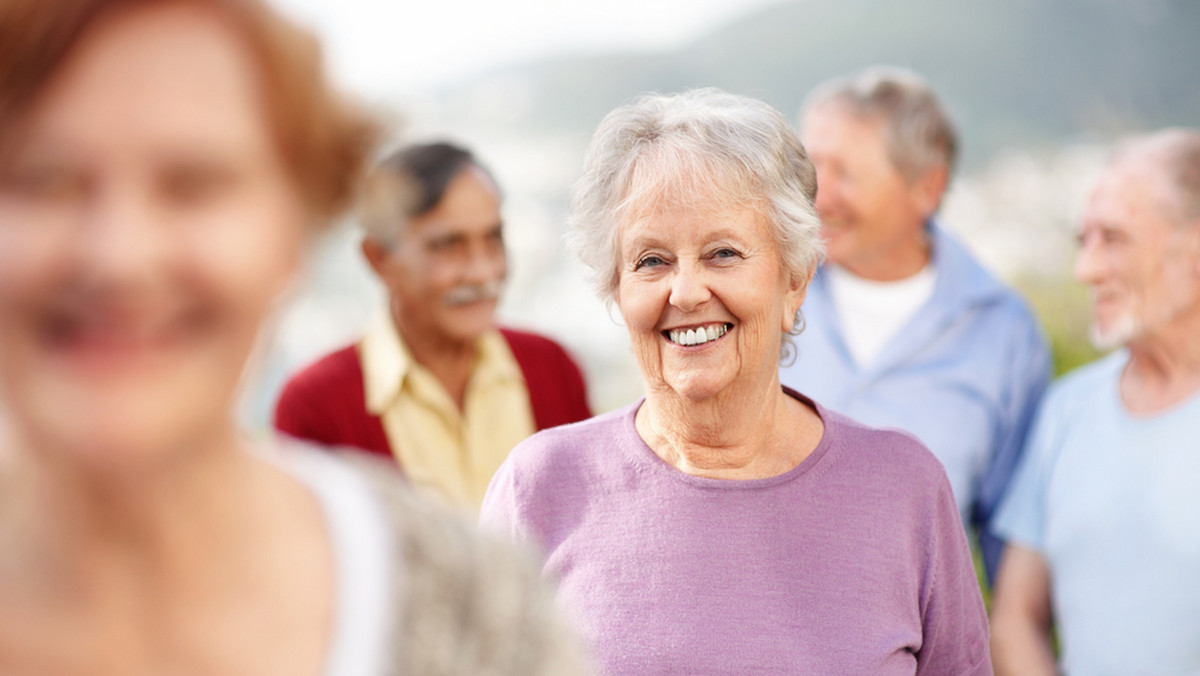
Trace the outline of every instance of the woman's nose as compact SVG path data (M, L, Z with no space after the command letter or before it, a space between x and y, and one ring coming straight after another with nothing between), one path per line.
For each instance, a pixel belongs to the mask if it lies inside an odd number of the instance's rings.
M81 266L89 277L110 282L131 281L154 273L164 262L164 236L167 229L156 214L152 199L134 188L113 188L98 191L87 208L76 249Z
M675 273L671 283L670 304L685 312L690 312L711 298L712 294L708 284L707 276L699 265L681 265Z

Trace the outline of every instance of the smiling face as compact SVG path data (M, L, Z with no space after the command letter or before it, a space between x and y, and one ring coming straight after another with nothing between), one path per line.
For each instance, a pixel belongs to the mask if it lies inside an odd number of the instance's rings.
M680 204L680 200L667 200L630 218L619 230L620 267L617 304L625 320L649 396L671 395L697 401L769 387L776 383L782 334L790 330L804 296L807 279L792 279L783 269L776 242L763 215L757 210L735 205Z
M232 430L230 411L239 379L267 309L289 279L305 240L303 203L273 144L250 55L227 26L195 5L179 5L132 8L101 20L82 39L29 112L19 148L0 167L0 377L13 425L32 446L94 467L126 464L214 441Z
M1144 158L1131 158L1110 167L1101 179L1090 198L1078 232L1079 251L1075 266L1075 276L1090 287L1093 300L1092 339L1097 346L1106 349L1126 344L1167 331L1179 318L1200 312L1200 228L1177 224L1176 205L1160 169Z
M860 115L837 103L827 103L808 112L803 119L801 137L818 174L816 207L820 216L829 259L858 276L879 281L902 279L918 272L929 259L924 229L925 220L936 210L944 185L943 170L935 171L915 181L909 180L896 168L888 154L884 127L881 122Z

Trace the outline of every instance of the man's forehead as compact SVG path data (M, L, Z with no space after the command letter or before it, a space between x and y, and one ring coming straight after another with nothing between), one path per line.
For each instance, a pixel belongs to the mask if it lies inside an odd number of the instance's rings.
M434 216L413 218L406 226L404 230L405 235L416 239L425 240L457 237L468 238L474 236L489 236L503 229L503 222L499 211L494 214L488 214L486 218L477 219L473 222L469 222Z
M1170 207L1170 193L1160 172L1147 171L1148 167L1140 166L1113 166L1103 174L1090 196L1079 229L1093 227L1108 230L1131 231L1150 229L1166 222Z
M828 130L831 125L842 129L851 128L860 131L863 135L882 140L886 132L886 120L880 116L871 114L839 101L828 101L804 112L800 122L800 135L807 135L810 142L820 141L821 137L815 132Z

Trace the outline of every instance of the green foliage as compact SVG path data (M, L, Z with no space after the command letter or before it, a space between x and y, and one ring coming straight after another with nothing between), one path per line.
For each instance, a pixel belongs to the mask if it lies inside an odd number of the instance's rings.
M1075 368L1098 358L1102 353L1093 347L1088 336L1088 329L1090 322L1090 304L1084 287L1068 277L1056 277L1032 276L1016 280L1016 286L1027 298L1039 319L1051 345L1055 376L1059 376Z

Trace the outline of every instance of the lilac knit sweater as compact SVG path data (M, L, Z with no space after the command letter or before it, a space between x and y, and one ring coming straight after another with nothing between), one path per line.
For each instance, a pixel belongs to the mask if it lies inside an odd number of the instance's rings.
M544 574L558 581L560 598L576 622L604 674L991 674L986 618L964 534L945 473L936 459L914 438L900 432L873 429L814 405L825 424L825 435L814 452L797 468L773 478L739 481L698 478L680 472L659 459L636 433L633 417L639 403L590 420L541 432L517 447L494 478L483 505L482 522L518 540L535 543L546 554Z

